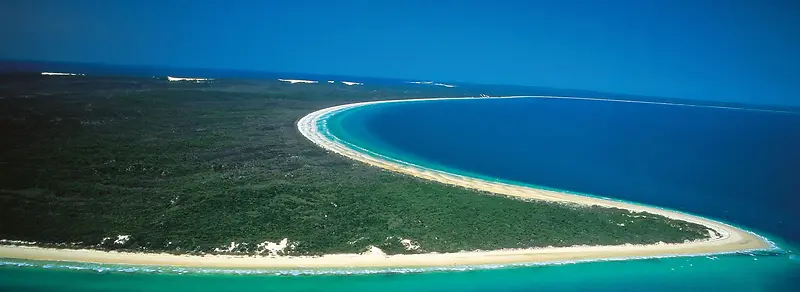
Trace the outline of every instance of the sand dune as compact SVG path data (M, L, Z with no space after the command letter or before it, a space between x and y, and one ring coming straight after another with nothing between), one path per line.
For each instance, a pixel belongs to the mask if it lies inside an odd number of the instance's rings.
M71 73L53 72L41 72L41 75L50 76L83 76L86 74L76 73Z
M199 83L213 80L214 79L206 78L184 77L179 77L167 76L168 81L171 82L177 82L186 81Z
M291 84L301 83L306 84L314 84L318 83L318 81L312 80L291 79L277 79L282 82L287 82Z

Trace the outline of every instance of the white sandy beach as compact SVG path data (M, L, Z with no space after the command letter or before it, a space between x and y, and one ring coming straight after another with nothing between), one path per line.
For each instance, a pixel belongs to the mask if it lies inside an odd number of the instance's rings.
M575 261L692 255L734 252L767 249L772 247L766 239L741 229L719 222L679 212L634 204L508 184L467 177L393 161L368 154L364 151L356 151L341 143L333 140L319 131L318 122L335 112L355 107L388 102L413 102L431 99L416 99L418 100L364 102L331 107L314 112L300 119L297 124L299 131L307 138L321 147L349 158L385 169L443 183L510 196L529 199L620 208L638 212L647 212L706 226L718 233L710 239L677 244L598 246L581 246L554 248L513 249L492 251L473 251L440 254L436 253L387 256L379 253L363 254L342 254L317 257L247 256L227 256L221 255L189 256L149 253L108 252L93 250L73 250L18 246L0 246L0 257L7 258L123 264L203 267L258 268L345 268L368 267L443 267L500 264L515 264Z

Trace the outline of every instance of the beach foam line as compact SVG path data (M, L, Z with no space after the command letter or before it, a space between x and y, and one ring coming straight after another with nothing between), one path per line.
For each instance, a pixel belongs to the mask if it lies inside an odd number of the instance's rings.
M455 174L420 166L378 155L366 149L359 148L330 134L326 119L337 113L358 107L384 103L444 100L441 98L417 99L361 102L336 106L316 111L305 116L296 123L301 134L320 147L354 160L385 169L433 181L525 199L619 208L639 212L647 212L702 225L716 232L715 236L709 239L676 244L667 244L552 247L482 251L393 255L367 254L332 254L315 257L309 256L295 256L175 255L163 253L120 252L83 249L61 249L14 245L0 245L0 258L46 261L60 261L120 265L158 266L212 268L272 269L346 269L359 268L363 270L375 268L434 268L459 269L465 267L495 267L525 265L556 264L594 261L710 255L776 249L766 238L745 230L720 222L671 210L596 197L586 196L495 181ZM503 98L536 98L529 96L509 97L470 97L470 99ZM588 100L615 101L607 99L590 99Z
M555 266L578 263L622 261L636 259L665 259L679 257L667 255L665 256L653 256L625 258L603 258L579 260L569 260L542 262L527 262L503 264L465 265L436 267L349 267L327 268L248 268L204 267L159 266L147 265L103 264L66 262L15 260L0 260L0 267L9 266L24 268L38 268L60 270L71 270L92 271L100 273L111 272L139 273L180 274L224 274L294 276L303 275L350 275L373 274L401 274L435 272L498 269L522 267ZM731 252L731 253L698 254L691 257L703 257L713 260L718 260L720 255L744 255L744 253ZM760 252L757 256L786 256L786 253L774 252ZM797 260L794 255L789 255L790 260Z

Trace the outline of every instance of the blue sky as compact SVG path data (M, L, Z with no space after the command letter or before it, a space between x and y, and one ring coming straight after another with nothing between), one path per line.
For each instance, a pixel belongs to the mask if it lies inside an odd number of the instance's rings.
M677 0L669 1L614 0L600 1L483 1L218 1L202 0L186 1L0 0L0 58L38 60L91 62L314 73L556 87L673 97L771 104L800 105L800 1Z

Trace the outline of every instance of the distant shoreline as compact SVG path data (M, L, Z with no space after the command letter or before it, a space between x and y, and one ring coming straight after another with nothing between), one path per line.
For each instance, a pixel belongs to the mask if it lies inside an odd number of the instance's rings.
M414 102L446 99L440 98L364 102L348 104L322 109L306 115L297 122L298 130L307 138L320 147L351 159L388 170L442 183L521 198L619 208L639 212L647 212L702 225L716 232L710 239L673 244L553 247L448 253L436 253L397 255L385 255L381 253L353 254L338 254L319 256L255 256L211 255L200 256L159 253L111 252L84 249L78 250L6 245L0 247L0 258L35 260L81 262L112 264L193 267L257 268L269 269L292 268L310 269L321 268L342 268L445 267L508 264L526 264L566 262L716 254L768 249L772 247L766 239L747 231L716 221L675 211L599 198L583 196L504 183L469 177L426 168L384 158L354 149L322 132L325 119L340 111L379 103ZM529 97L501 97L506 98L533 98ZM499 97L479 97L483 99Z

